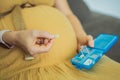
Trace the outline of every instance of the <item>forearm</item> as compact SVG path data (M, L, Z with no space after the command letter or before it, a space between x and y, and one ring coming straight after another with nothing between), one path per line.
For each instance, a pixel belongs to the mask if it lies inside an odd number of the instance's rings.
M85 36L86 36L86 33L83 28L80 22L77 17L73 14L68 15L66 16L69 20L72 25L72 26L75 31L77 37L82 36L80 37Z
M14 45L15 38L14 34L15 36L16 31L8 31L4 33L2 38L3 38L4 41L10 45Z

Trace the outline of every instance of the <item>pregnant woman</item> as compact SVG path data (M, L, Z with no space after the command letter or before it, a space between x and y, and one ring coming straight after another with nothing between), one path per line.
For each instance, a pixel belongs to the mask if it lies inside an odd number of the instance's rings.
M70 62L71 58L75 56L77 52L75 51L80 51L81 44L82 45L87 45L93 47L94 45L93 39L92 36L86 34L82 28L81 24L72 12L69 7L67 3L67 0L2 0L0 3L0 40L1 44L0 51L0 80L119 80L120 78L120 64L112 60L105 56L98 62L94 68L89 71L83 70L77 70ZM28 54L34 57L36 58L30 61L24 60L24 55ZM55 38L54 34L60 35L59 36L59 38Z

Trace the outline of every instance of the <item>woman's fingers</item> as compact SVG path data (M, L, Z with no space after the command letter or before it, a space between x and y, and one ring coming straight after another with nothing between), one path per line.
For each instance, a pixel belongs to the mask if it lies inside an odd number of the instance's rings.
M44 39L44 44L47 45L48 44L50 40L48 39Z
M90 35L88 35L88 46L93 47L94 47L94 41L92 36Z
M32 54L34 55L42 52L46 52L49 51L53 44L54 40L52 38L46 45L44 44L40 45L36 44L32 49L32 51L36 54ZM47 42L47 41L46 40L46 42Z
M47 32L40 31L38 35L38 37L39 37L42 38L40 37L45 38L51 39L55 38L55 36Z
M77 52L80 52L81 48L81 44L78 43L77 48Z
M90 35L87 36L87 38L85 39L85 41L84 41L85 43L81 43L82 41L78 40L78 42L77 42L77 52L80 52L81 51L81 46L87 45L87 46L94 47L94 40L93 40L93 37ZM86 42L85 41L86 41Z
M41 45L47 45L51 39L39 38L41 39L37 39L36 44Z

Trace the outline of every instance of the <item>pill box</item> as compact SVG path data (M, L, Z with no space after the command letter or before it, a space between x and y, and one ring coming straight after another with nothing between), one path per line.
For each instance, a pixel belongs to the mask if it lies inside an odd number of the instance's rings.
M109 51L110 49L118 40L118 36L114 35L106 34L101 34L97 36L94 40L94 47L92 48L93 47L84 46L80 52L74 57L71 59L71 63L78 69L85 69L89 70L95 66L95 65L102 57L106 52L107 54L108 49Z

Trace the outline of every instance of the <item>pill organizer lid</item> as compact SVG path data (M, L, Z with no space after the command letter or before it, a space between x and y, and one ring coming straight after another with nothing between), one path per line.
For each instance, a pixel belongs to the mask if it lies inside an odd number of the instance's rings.
M118 40L118 36L114 35L102 34L101 34L94 40L95 46L94 44L94 48L101 50L104 50L102 51L106 52L111 48L113 44L116 44L114 43Z

